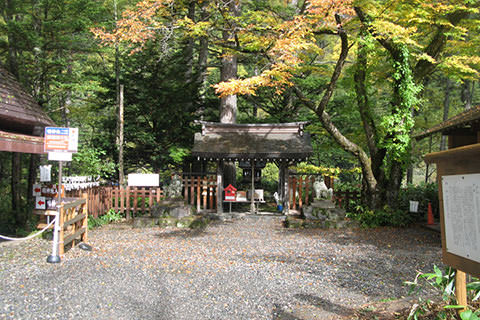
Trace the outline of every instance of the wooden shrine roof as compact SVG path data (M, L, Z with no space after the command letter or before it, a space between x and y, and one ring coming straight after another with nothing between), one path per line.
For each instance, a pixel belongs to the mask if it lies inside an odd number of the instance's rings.
M445 121L434 126L414 136L418 140L419 140L436 133L441 132L445 134L452 130L460 128L470 128L474 125L480 124L480 106L475 106L450 118Z
M303 160L312 155L313 150L309 133L304 131L306 122L271 124L228 124L198 121L202 126L202 132L196 133L192 155L201 159L214 160L222 159L235 160L265 159L270 160Z

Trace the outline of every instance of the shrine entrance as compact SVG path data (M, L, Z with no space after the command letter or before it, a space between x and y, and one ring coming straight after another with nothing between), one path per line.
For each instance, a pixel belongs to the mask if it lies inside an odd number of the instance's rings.
M278 190L278 201L282 206L284 215L288 213L289 207L289 190L288 167L298 162L306 160L313 152L309 133L304 131L307 122L303 122L272 124L231 124L197 121L196 123L202 125L202 132L196 133L192 154L197 160L210 161L215 161L217 165L217 183L218 187L217 206L217 213L223 213L223 202L250 202L250 213L256 213L258 206L264 200L263 189L255 189L255 179L260 177L260 170L268 162L273 162L279 167ZM224 198L222 164L226 161L234 161L239 163L239 167L244 170L244 176L251 178L251 184L246 194L236 191L235 200Z

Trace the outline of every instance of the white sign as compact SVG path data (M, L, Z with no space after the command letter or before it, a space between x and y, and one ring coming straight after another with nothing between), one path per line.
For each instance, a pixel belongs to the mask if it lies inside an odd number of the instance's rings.
M40 166L40 182L50 182L51 180L51 169L52 165L42 165L44 166Z
M158 187L159 185L159 175L157 174L128 174L128 186L141 186L139 187L153 186Z
M72 153L68 152L48 152L48 160L53 161L72 161ZM48 181L50 181L49 179Z
M46 198L42 196L37 196L35 202L35 209L40 209L45 210L46 208Z
M39 184L34 184L33 187L33 191L32 195L35 196L41 196L41 185Z
M480 174L467 174L463 175L458 175L442 176L442 183L445 229L446 248L447 252L478 262L480 262Z
M44 148L44 152L77 152L78 146L78 128L72 128L50 127L45 127Z

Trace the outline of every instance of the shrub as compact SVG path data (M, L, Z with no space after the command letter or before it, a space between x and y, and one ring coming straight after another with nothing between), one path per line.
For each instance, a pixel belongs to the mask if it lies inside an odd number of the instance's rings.
M107 213L103 215L96 218L91 216L88 217L88 228L90 229L104 225L108 224L112 222L117 222L122 220L123 219L123 215L119 212L115 212L115 210L114 209L110 209Z

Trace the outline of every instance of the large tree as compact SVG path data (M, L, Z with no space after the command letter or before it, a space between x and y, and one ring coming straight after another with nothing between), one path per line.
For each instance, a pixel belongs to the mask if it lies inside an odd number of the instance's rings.
M268 61L261 75L220 83L215 87L221 96L235 93L255 95L259 87L274 87L280 94L287 87L292 87L299 99L315 113L323 126L341 147L356 157L362 169L366 200L370 206L377 208L386 203L395 208L401 182L410 159L410 138L414 122L414 111L420 107L418 96L425 78L439 67L454 69L464 73L475 73L479 57L465 50L443 55L449 48L449 44L463 44L466 35L475 38L472 21L478 11L477 6L463 1L431 2L406 1L384 4L379 1L309 1L304 11L298 12L290 18L276 26L274 30L276 40L268 42L264 49ZM329 103L348 57L355 61L354 76L354 87L357 97L357 104L364 130L366 141L364 146L346 137L332 119ZM330 70L330 78L327 84L317 88L316 94L306 93L300 81L325 64L322 45L328 36L337 38L336 61ZM370 98L373 91L368 84L373 82L383 87L382 95L388 94L389 99L378 99L374 106ZM254 32L246 32L250 39L255 38ZM374 81L368 78L373 76L380 77ZM256 39L265 36L261 33Z

